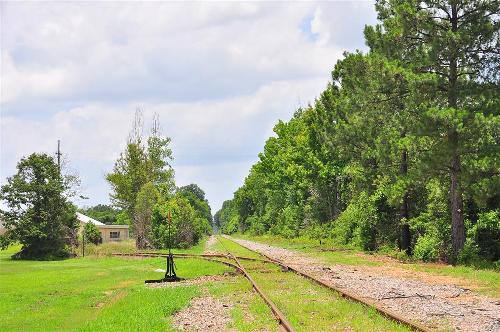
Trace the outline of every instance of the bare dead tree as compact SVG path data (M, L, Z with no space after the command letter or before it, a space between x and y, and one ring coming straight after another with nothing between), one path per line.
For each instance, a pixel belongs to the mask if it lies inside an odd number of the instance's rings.
M143 111L140 107L137 107L135 113L131 131L128 138L128 143L137 143L141 142L143 133L144 116Z

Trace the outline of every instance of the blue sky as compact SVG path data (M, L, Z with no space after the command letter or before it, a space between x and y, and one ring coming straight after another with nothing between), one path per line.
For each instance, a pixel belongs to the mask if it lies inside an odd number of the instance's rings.
M362 31L365 24L375 24L376 16L372 2L358 1L311 2L212 2L208 3L154 2L1 2L1 12L0 181L13 174L18 159L33 152L54 153L59 138L69 171L79 174L82 182L81 194L90 198L85 201L75 201L80 206L109 202L110 188L104 178L123 148L137 107L144 109L146 130L153 113L159 113L164 135L171 136L177 185L196 183L205 190L214 212L242 183L278 119L288 120L297 108L313 101L326 85L333 67L344 51L365 50Z

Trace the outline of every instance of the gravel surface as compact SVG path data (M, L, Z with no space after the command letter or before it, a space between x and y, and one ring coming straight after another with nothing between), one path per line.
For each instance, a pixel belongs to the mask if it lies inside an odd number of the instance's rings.
M477 294L469 290L448 284L432 284L413 279L399 278L384 273L384 266L374 271L374 268L364 272L362 267L342 265L327 265L314 258L292 250L271 246L251 241L231 238L231 239L244 246L270 256L298 270L311 274L327 283L376 302L382 306L431 328L458 331L500 331L500 299L491 298Z
M193 299L187 308L176 313L173 318L173 324L174 328L185 331L199 331L214 332L223 331L226 329L226 325L231 321L230 312L232 304L224 303L217 299L210 296Z
M179 287L189 285L198 285L210 282L233 282L234 280L232 275L228 273L223 274L225 275L220 275L204 276L196 278L187 279L176 282L172 282L150 283L146 284L146 287L153 288Z
M205 245L204 253L207 254L214 254L218 252L213 248L217 241L217 239L215 235L211 235L208 239Z

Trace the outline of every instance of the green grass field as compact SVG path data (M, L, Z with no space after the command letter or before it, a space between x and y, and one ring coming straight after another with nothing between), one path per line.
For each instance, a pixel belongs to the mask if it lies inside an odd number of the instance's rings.
M229 329L239 331L278 331L278 326L269 309L252 288L249 282L240 274L224 281L164 288L149 288L144 285L145 279L160 279L163 275L154 269L164 268L165 262L162 258L135 259L109 256L112 251L133 251L133 242L88 248L87 256L58 261L11 261L10 256L21 248L15 246L0 252L0 331L174 331L172 324L173 314L189 305L190 300L196 297L210 295L233 304ZM283 272L273 264L257 262L240 261L263 290L285 314L297 331L407 331L405 327L385 318L366 306L343 299L336 293L315 284L293 273ZM340 264L378 266L382 264L368 255L361 255L355 251L321 251L316 243L295 240L290 242L280 238L244 237L298 250L332 263ZM232 272L231 268L221 264L198 259L180 259L175 260L179 276L190 279L206 275L216 275ZM431 273L472 278L472 272L463 267L454 268L446 266L440 267L416 263L402 265L410 269L420 269ZM219 241L209 250L228 251L236 255L257 258L261 256L231 241L218 237ZM488 293L498 288L498 279L489 279L492 273L498 278L495 271L475 271L482 274L482 278L490 280L486 285ZM206 239L199 244L183 253L200 253L204 250Z
M209 283L201 285L189 285L172 288L150 289L144 285L144 279L160 279L163 273L154 272L155 269L164 268L164 259L155 258L141 259L132 259L113 257L98 257L93 256L57 261L14 261L9 258L20 247L12 247L4 251L0 251L0 331L172 331L171 318L172 314L188 305L191 299L207 292L215 296L232 300L237 304L232 310L233 328L243 331L251 331L264 329L275 330L277 325L267 307L253 292L246 279L240 276L233 278L231 283ZM186 278L193 278L204 275L221 274L231 269L221 264L195 259L178 259L176 263L179 275ZM204 243L191 249L194 252L202 250ZM251 322L244 318L250 314L256 320ZM245 303L237 303L238 298L247 298Z

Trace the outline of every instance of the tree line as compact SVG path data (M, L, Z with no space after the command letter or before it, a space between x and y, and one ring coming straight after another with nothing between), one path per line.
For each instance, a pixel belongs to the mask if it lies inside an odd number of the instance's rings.
M212 215L204 191L195 184L179 187L175 186L174 171L170 163L173 159L170 147L170 138L161 135L158 115L154 116L151 132L149 136L143 138L143 113L137 110L134 120L134 124L125 149L116 161L113 170L106 177L112 187L111 199L113 206L100 204L96 206L79 210L108 224L129 224L138 249L176 247L187 247L196 244L201 237L211 232ZM42 153L34 153L18 161L16 174L8 178L6 184L0 188L0 198L7 208L0 211L0 221L8 231L0 237L0 248L4 249L13 244L22 244L21 252L15 254L13 258L30 259L58 259L72 256L82 239L78 237L81 226L76 217L77 208L71 201L77 194L78 177L65 173L52 156ZM100 243L100 233L94 224L88 223L81 229L86 235L86 242ZM172 213L171 239L167 229L167 210Z
M412 1L385 0L376 2L379 24L365 27L364 33L369 52L346 52L333 68L331 81L313 104L297 110L289 122L279 121L274 128L275 135L267 140L257 163L253 165L243 184L215 215L215 223L224 232L272 233L288 237L308 236L321 239L328 238L339 244L349 244L367 250L398 249L419 259L469 262L483 259L497 261L500 257L500 83L499 1Z

